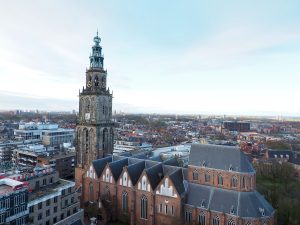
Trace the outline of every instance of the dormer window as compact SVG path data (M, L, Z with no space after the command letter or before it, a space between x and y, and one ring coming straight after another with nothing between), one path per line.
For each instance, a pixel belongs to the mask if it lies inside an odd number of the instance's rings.
M197 171L193 171L192 177L193 175L193 180L196 181L198 180L198 172Z
M260 212L262 217L266 216L265 215L265 213L264 208L259 208L259 212Z
M206 201L202 200L201 205L202 208L204 208L205 204L205 202Z
M206 163L207 162L203 161L202 166L205 167L206 167Z
M229 171L233 171L233 168L232 164L230 164L229 169Z
M234 211L234 206L232 206L230 210L230 214L234 214L235 210Z

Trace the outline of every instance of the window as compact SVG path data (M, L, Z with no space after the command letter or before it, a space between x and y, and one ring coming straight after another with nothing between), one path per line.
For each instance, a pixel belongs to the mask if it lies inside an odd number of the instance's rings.
M198 221L199 225L205 225L205 221L206 217L205 219L205 214L200 214L198 218Z
M70 186L68 189L68 193L71 193L72 192L72 188Z
M33 213L34 211L34 206L30 206L29 209L29 213Z
M64 218L64 214L62 213L60 217L60 220L63 220Z
M165 208L165 214L168 214L168 205L166 203Z
M171 215L174 216L174 206L172 204L171 211Z
M94 198L94 194L93 183L90 183L89 186L89 201L92 202L93 202Z
M67 213L67 217L71 216L70 215L70 210L68 210Z
M39 213L38 216L38 220L41 220L42 218L42 213Z
M36 186L35 184L36 188L39 188L39 184L40 186L39 181L40 180L36 181Z
M49 183L52 184L53 182L53 178L52 176L49 180Z
M237 188L236 187L238 186L237 182L238 184L238 180L236 176L233 176L231 179L231 187Z
M197 171L193 171L193 180L198 180L198 172Z
M50 209L46 210L46 216L47 218L50 214L50 210L48 210Z
M243 175L242 182L242 188L245 189L246 185L245 177Z
M187 223L191 223L192 217L192 212L190 211L186 211L185 214L185 222Z
M57 211L57 207L56 205L53 209L53 212L56 213Z
M218 185L223 185L223 177L220 173L218 176Z
M45 186L47 184L46 179L43 179L43 186Z
M38 203L38 209L41 209L42 207L42 202L40 203Z
M46 206L49 206L50 204L50 200L49 198L46 202Z
M162 213L162 204L159 204L159 212Z
M65 202L65 206L69 205L68 204L68 199L66 199Z
M58 196L54 197L53 201L55 202L53 203L57 203L58 197L56 197Z
M210 182L210 175L207 171L205 174L205 182Z
M1 214L0 217L0 222L1 224L5 222L5 214Z
M128 210L128 195L126 191L124 191L122 195L122 208L123 212L127 212Z
M220 225L220 220L218 216L216 217L214 217L213 220L213 225Z
M227 225L235 225L235 222L231 220L230 219L227 223Z
M74 207L73 209L73 213L74 215L77 211L77 207Z
M66 189L62 190L62 194L64 197L65 193L65 190Z
M252 176L250 176L249 179L249 188L251 191L252 187Z
M57 217L54 217L53 220L53 224L57 223Z
M143 219L147 219L147 200L146 196L142 196L141 201L141 218Z

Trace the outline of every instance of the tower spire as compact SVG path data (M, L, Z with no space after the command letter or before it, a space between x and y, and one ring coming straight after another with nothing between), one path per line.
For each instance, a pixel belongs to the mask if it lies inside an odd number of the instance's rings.
M92 47L92 52L90 58L90 68L99 68L103 69L103 64L104 58L102 54L102 47L100 45L101 39L98 35L98 28L97 31L96 35L93 40L94 41L94 45Z

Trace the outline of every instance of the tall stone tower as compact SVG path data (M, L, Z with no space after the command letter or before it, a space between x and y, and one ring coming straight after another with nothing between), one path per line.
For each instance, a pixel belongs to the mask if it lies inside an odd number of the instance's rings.
M79 120L76 128L77 142L76 153L77 151L77 165L75 171L75 176L76 184L79 185L82 180L82 175L85 169L90 165L93 160L101 158L107 154L112 154L113 150L113 143L114 133L113 129L114 125L112 121L112 94L107 87L107 72L104 68L104 58L102 54L102 48L100 45L101 40L98 36L98 31L97 35L94 39L94 44L92 47L92 52L90 58L90 65L86 72L86 83L79 95Z

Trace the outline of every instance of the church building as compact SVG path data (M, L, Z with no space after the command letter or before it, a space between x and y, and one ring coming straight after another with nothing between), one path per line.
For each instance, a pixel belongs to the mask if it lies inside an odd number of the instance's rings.
M89 212L93 208L93 216L104 224L109 221L120 221L132 225L173 225L177 224L206 225L273 225L275 211L269 203L256 190L256 173L251 163L241 150L236 147L195 144L191 146L188 168L181 168L175 158L164 161L154 160L143 153L133 155L129 154L113 155L114 132L112 118L112 94L106 86L107 72L103 67L104 60L100 43L100 38L96 35L90 58L90 66L86 73L86 83L79 95L79 119L77 127L77 164L75 172L76 187L81 191L81 205Z

